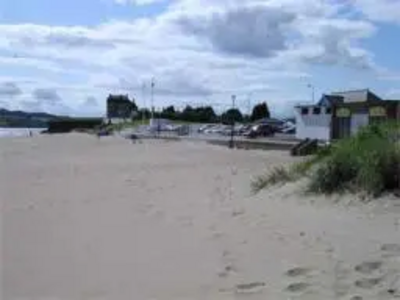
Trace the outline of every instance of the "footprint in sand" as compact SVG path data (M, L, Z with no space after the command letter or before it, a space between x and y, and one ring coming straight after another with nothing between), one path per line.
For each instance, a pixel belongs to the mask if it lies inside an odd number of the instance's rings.
M213 232L210 238L210 239L215 240L223 238L225 235L226 234L220 231L216 231L214 232Z
M302 292L306 290L310 287L310 284L303 282L296 282L298 283L293 283L288 285L286 288L287 291L294 293Z
M361 300L365 299L361 296L356 295L356 296L351 297L350 300Z
M309 274L311 271L310 269L303 267L296 267L286 271L285 274L288 277L292 278L296 278L303 277ZM286 291L293 293L299 293L307 290L307 289L312 285L306 282L300 281L298 282L293 283L289 284L286 288Z
M362 263L358 265L354 268L357 272L365 274L370 274L378 270L380 270L383 264L381 261L365 261L367 262L362 262Z
M354 285L357 287L364 289L371 289L373 288L382 282L382 278L380 277L376 278L366 278L354 281Z
M229 276L232 274L236 273L238 270L236 266L236 262L235 259L230 251L226 250L225 249L222 253L222 259L223 265L225 265L224 269L220 272L219 271L218 276L224 278Z
M394 289L386 289L381 291L377 294L377 298L375 299L399 299L400 297L400 292L398 290Z
M232 216L235 217L245 214L245 210L243 209L239 209L237 210L233 210L232 212Z
M252 283L237 284L236 287L236 293L257 293L262 291L262 289L264 289L266 285L264 282L250 282Z
M386 257L396 256L400 256L400 244L383 244L380 249L381 249L382 252L384 252L383 256Z
M237 271L234 265L230 264L226 265L228 266L225 266L224 270L218 273L218 276L222 278L226 278L227 277L231 274L236 272Z
M289 277L297 277L307 275L310 271L310 269L301 267L298 267L290 269L285 272L285 275Z

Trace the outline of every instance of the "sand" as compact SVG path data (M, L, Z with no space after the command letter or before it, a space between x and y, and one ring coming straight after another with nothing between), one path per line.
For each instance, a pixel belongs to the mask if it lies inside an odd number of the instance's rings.
M274 166L293 162L287 152L234 150L200 143L145 141L141 144L132 144L125 140L111 137L99 140L87 135L71 134L67 135L6 139L0 140L1 228L2 299L122 299L156 300L211 299L392 299L400 297L400 202L390 197L373 203L361 204L349 195L339 199L327 199L323 197L306 197L300 194L302 183L291 184L252 195L250 188L251 178Z

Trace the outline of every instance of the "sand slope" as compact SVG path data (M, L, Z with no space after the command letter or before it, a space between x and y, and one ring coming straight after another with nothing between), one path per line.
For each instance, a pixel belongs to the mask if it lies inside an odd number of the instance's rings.
M285 152L233 151L220 147L196 143L149 141L134 145L117 138L98 139L84 135L72 135L1 140L1 194L3 299L242 299L394 299L400 297L400 258L399 207L391 198L372 205L348 205L349 197L336 204L322 198L303 198L297 195L298 184L263 192L255 196L250 193L250 178L277 164L288 163L293 160Z

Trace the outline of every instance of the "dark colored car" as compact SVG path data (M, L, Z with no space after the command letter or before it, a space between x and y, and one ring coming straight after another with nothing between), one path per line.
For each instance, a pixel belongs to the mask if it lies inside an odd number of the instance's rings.
M254 125L250 130L245 133L244 134L245 137L252 138L262 137L273 136L276 132L276 128L273 127L267 124L257 124L259 125Z

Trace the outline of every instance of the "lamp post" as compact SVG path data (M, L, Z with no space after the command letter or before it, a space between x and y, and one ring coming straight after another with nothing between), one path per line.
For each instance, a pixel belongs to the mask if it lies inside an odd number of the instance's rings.
M247 103L248 109L248 118L249 118L248 122L250 121L252 112L251 109L251 99L252 95L251 91L248 95Z
M307 87L311 89L312 95L312 103L314 103L315 99L315 86L312 84L308 84Z
M153 77L151 80L151 118L154 119L154 88L155 84L154 79Z
M146 104L145 93L146 85L143 81L142 90L142 99L143 103L142 118L142 122L144 126L145 124L145 119L146 115L145 117L146 109Z
M235 121L233 111L234 113L235 105L236 95L232 95L232 112L231 129L231 134L229 144L229 148L234 148L234 131Z

